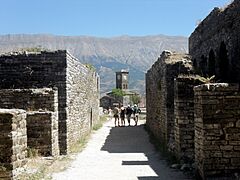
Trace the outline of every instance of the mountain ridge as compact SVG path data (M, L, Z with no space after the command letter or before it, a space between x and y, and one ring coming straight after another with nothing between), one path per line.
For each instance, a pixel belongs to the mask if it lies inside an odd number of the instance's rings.
M145 85L144 81L145 73L157 59L163 50L178 51L176 52L187 53L188 45L188 41L187 37L179 36L156 35L136 36L130 36L126 35L111 37L78 36L67 36L47 34L8 34L6 35L0 35L0 53L12 51L17 51L24 48L37 47L45 48L51 50L66 49L83 63L89 63L94 65L101 78L101 93L109 91L115 87L115 72L124 69L129 69L129 75L130 81L129 88L138 90L142 95L145 90Z

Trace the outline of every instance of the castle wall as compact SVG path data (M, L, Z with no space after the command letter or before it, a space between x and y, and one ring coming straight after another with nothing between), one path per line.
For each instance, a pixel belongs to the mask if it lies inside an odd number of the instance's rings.
M20 171L19 171L21 167L22 167L26 164L27 150L27 142L26 119L26 112L23 110L11 109L0 109L0 130L1 128L0 139L0 179L16 179Z
M58 156L59 154L58 133L58 114L57 112L47 111L43 112L35 111L30 111L32 112L27 112L26 123L27 121L27 145L30 150L37 150L38 155L47 156Z
M27 135L28 141L27 146L32 149L38 150L39 154L46 156L50 155L55 156L59 155L58 134L58 97L57 90L53 90L50 88L44 88L40 89L0 89L0 107L10 109L23 109L27 111Z
M32 88L38 88L49 87L58 89L58 113L59 145L61 154L66 154L69 150L71 144L89 131L91 126L98 120L98 111L99 99L98 95L99 91L99 77L89 69L85 67L66 51L62 50L61 51L34 53L28 53L4 55L0 56L0 89L25 88L23 89ZM76 127L83 128L85 129L78 129ZM77 111L81 109L81 113ZM98 93L96 94L90 94L92 93ZM78 130L78 132L74 131Z
M180 76L175 79L174 84L174 113L175 119L174 127L175 153L179 160L180 160L186 163L193 163L194 161L194 94L193 87L200 84L200 82L196 76Z
M90 132L92 126L98 122L99 118L99 107L100 103L99 98L100 100L99 93L99 77L94 71L87 68L82 64L75 58L69 54L67 54L67 82L66 80L67 87L66 91L67 99L66 103L68 108L66 109L67 113L67 130L68 148L78 140L83 137Z
M194 88L194 93L195 97L194 101L195 109L194 111L195 115L195 159L197 170L203 178L212 175L225 175L230 173L233 174L239 172L240 166L240 119L239 121L240 113L240 99L239 84L206 84Z
M159 59L155 63L147 73L146 76L146 91L147 125L154 134L157 137L166 143L172 143L169 141L173 141L174 137L174 78L183 73L189 73L191 70L191 62L189 56L177 54L166 51L164 51Z
M240 55L240 16L239 12L240 6L240 1L236 0L234 2L224 9L215 8L199 25L191 35L189 39L189 52L192 57L195 70L202 75L207 76L216 75L216 79L225 82L240 82L240 65L239 61Z

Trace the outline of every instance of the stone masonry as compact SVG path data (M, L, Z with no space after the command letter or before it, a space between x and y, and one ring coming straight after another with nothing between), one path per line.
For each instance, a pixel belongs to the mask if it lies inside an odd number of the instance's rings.
M199 25L191 35L189 39L189 52L192 57L195 70L202 75L216 75L216 79L225 82L240 82L240 65L239 61L240 53L240 16L239 12L240 6L240 0L236 0L225 8L215 8Z
M193 67L192 73L198 76L200 81L205 84L197 86L200 82L194 80L186 70L180 72L176 67L174 70L174 63L169 64L164 61L165 57L161 55L162 62L158 59L146 75L147 124L147 125L156 137L167 143L171 140L171 136L174 135L174 151L180 162L191 163L195 160L196 170L202 179L212 175L233 177L239 175L240 167L240 160L239 141L240 137L239 118L240 107L239 100L240 65L239 61L240 57L240 37L239 33L240 29L240 0L234 0L232 3L224 8L215 8L199 25L191 35L189 39L189 51L190 55L188 59L192 61ZM233 83L227 84L211 83L210 77L215 75L215 81L218 82ZM173 78L176 78L174 85ZM186 75L178 76L182 73Z
M239 172L240 166L240 97L239 84L221 84L210 84L198 86L194 88L195 96L195 159L198 170L202 178L212 175L218 175L233 174Z
M0 127L1 131L0 136L0 179L14 179L18 177L20 167L22 167L26 164L27 150L27 142L26 119L26 113L24 110L20 110L14 109L15 110L5 109L0 109Z
M171 51L164 51L159 58L152 67L146 74L146 88L147 86L146 92L147 100L146 104L147 110L147 125L155 135L157 137L166 144L170 143L174 138L174 78L183 73L187 73L187 74L191 72L191 63L189 55L182 55L170 52Z
M95 72L82 64L65 50L61 50L57 51L51 52L28 53L28 52L5 55L0 55L0 89L16 89L21 88L25 89L32 88L42 88L46 87L58 89L58 119L59 141L60 154L66 154L69 150L70 146L72 145L90 131L92 125L98 121L99 91L99 77Z
M58 134L58 116L57 112L45 111L46 112L33 111L27 113L27 119L26 117L27 127L27 145L30 150L37 150L38 155L47 156L57 156L59 155Z
M46 156L55 156L59 155L58 134L58 96L57 91L50 88L44 88L40 89L4 89L0 90L0 108L19 109L23 109L27 111L27 137L28 141L27 142L28 148L38 150L39 154Z
M197 76L192 76L194 75L188 76L190 75L186 76L180 75L182 76L177 77L174 82L174 93L175 91L174 98L174 113L175 119L174 128L175 148L175 152L178 159L186 163L190 163L189 162L193 163L194 161L194 94L193 87L197 85L202 84L199 80Z

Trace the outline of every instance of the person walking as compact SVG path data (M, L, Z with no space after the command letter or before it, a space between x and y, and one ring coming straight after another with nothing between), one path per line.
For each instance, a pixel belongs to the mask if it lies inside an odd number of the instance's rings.
M119 119L119 109L116 105L113 110L113 114L115 121L115 128L117 125L118 123L118 126L120 126Z
M130 119L133 112L133 111L130 105L128 105L128 107L126 109L126 115L127 117L129 127L130 125Z
M137 126L139 115L139 109L137 105L135 104L134 103L133 110L133 118L135 122L135 126Z
M125 109L122 104L120 111L120 112L121 126L125 126Z

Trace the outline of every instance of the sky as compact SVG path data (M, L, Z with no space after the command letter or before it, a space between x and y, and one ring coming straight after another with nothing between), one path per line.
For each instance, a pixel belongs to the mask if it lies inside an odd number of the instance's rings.
M231 0L1 0L0 13L0 35L11 34L49 34L71 36L85 35L89 36L106 37L111 37L125 35L137 36L156 35L161 34L173 36L188 36L192 33L196 26L197 22L204 19L211 11L215 7L221 7L227 4Z

